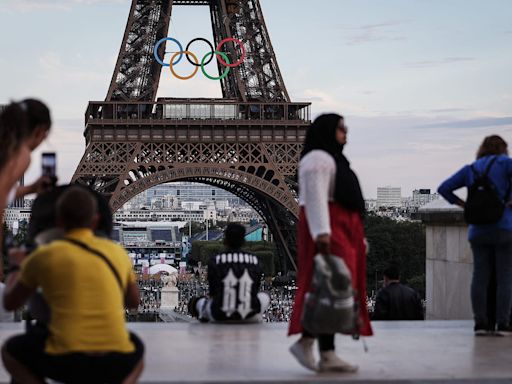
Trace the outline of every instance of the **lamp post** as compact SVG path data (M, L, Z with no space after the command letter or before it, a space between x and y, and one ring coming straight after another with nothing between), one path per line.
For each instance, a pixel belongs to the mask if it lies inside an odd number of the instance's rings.
M189 239L191 239L191 223L192 219L191 214L191 207L190 202L188 206L189 210Z

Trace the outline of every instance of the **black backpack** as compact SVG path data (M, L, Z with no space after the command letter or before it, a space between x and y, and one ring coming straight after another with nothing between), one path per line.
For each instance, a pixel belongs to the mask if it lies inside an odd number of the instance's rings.
M493 157L489 162L482 176L477 172L473 165L470 166L475 178L474 182L468 189L468 195L464 210L464 217L466 222L470 224L490 224L495 223L500 220L505 210L506 204L499 196L495 186L488 176L488 172L495 161L497 157ZM506 199L510 194L510 184L506 194Z

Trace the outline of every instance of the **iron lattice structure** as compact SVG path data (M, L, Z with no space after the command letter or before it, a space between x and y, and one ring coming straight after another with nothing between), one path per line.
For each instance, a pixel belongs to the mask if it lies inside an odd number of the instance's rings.
M86 150L72 180L90 186L106 195L114 211L142 191L161 183L177 181L192 181L215 185L231 192L247 201L265 220L287 267L295 267L295 234L298 212L296 175L299 156L306 129L310 121L310 103L294 103L290 100L276 60L258 0L132 0L131 9L114 73L104 102L89 101L85 117ZM198 5L209 6L215 43L231 37L241 40L247 53L246 59L220 82L223 95L223 99L196 99L156 98L161 67L153 57L153 48L158 41L167 35L173 5ZM233 61L241 55L240 47L230 43L223 48ZM165 43L159 47L160 58L165 54ZM219 65L219 74L225 69Z

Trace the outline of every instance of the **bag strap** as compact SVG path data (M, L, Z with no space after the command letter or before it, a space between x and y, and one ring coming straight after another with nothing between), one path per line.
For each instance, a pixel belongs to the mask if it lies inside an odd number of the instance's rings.
M122 281L118 272L112 264L111 262L104 254L97 250L90 247L86 244L82 242L75 239L68 238L64 238L60 240L62 240L68 242L77 246L97 256L103 260L109 267L113 273L120 287L122 292L124 292Z
M485 177L487 176L490 169L497 158L497 156L494 156L489 162L486 167L483 174L481 175L477 172L474 166L474 164L471 165L471 169L477 178L480 177Z

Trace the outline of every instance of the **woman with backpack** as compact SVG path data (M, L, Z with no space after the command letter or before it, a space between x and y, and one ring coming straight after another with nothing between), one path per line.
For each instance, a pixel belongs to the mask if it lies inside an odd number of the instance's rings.
M476 159L473 163L462 168L439 186L438 191L448 202L464 208L464 216L469 225L468 236L472 251L474 263L471 287L471 299L475 321L474 330L477 336L485 335L491 332L501 336L507 336L512 335L512 330L510 326L510 316L512 305L512 210L508 204L510 199L512 171L512 159L508 157L507 143L499 136L493 135L485 138L477 153ZM494 320L490 321L488 313L488 294L489 284L494 267L494 261L496 274L496 303L495 320L498 326L495 331ZM463 187L468 187L468 197L465 202L452 192Z
M357 294L359 309L359 317L357 333L363 335L373 335L366 306L366 249L362 219L365 206L358 180L342 152L347 140L347 129L342 116L335 114L325 114L318 117L308 129L299 165L299 199L300 211L298 229L298 270L297 281L298 287L289 327L289 335L301 333L301 338L289 349L300 364L311 370L347 372L355 372L359 367L342 360L335 354L334 334L312 334L303 328L301 320L306 294L310 288L313 275L315 254L319 253L326 255L332 254L343 259L351 274L352 285ZM316 338L319 342L320 360L317 366L313 352L313 345Z

